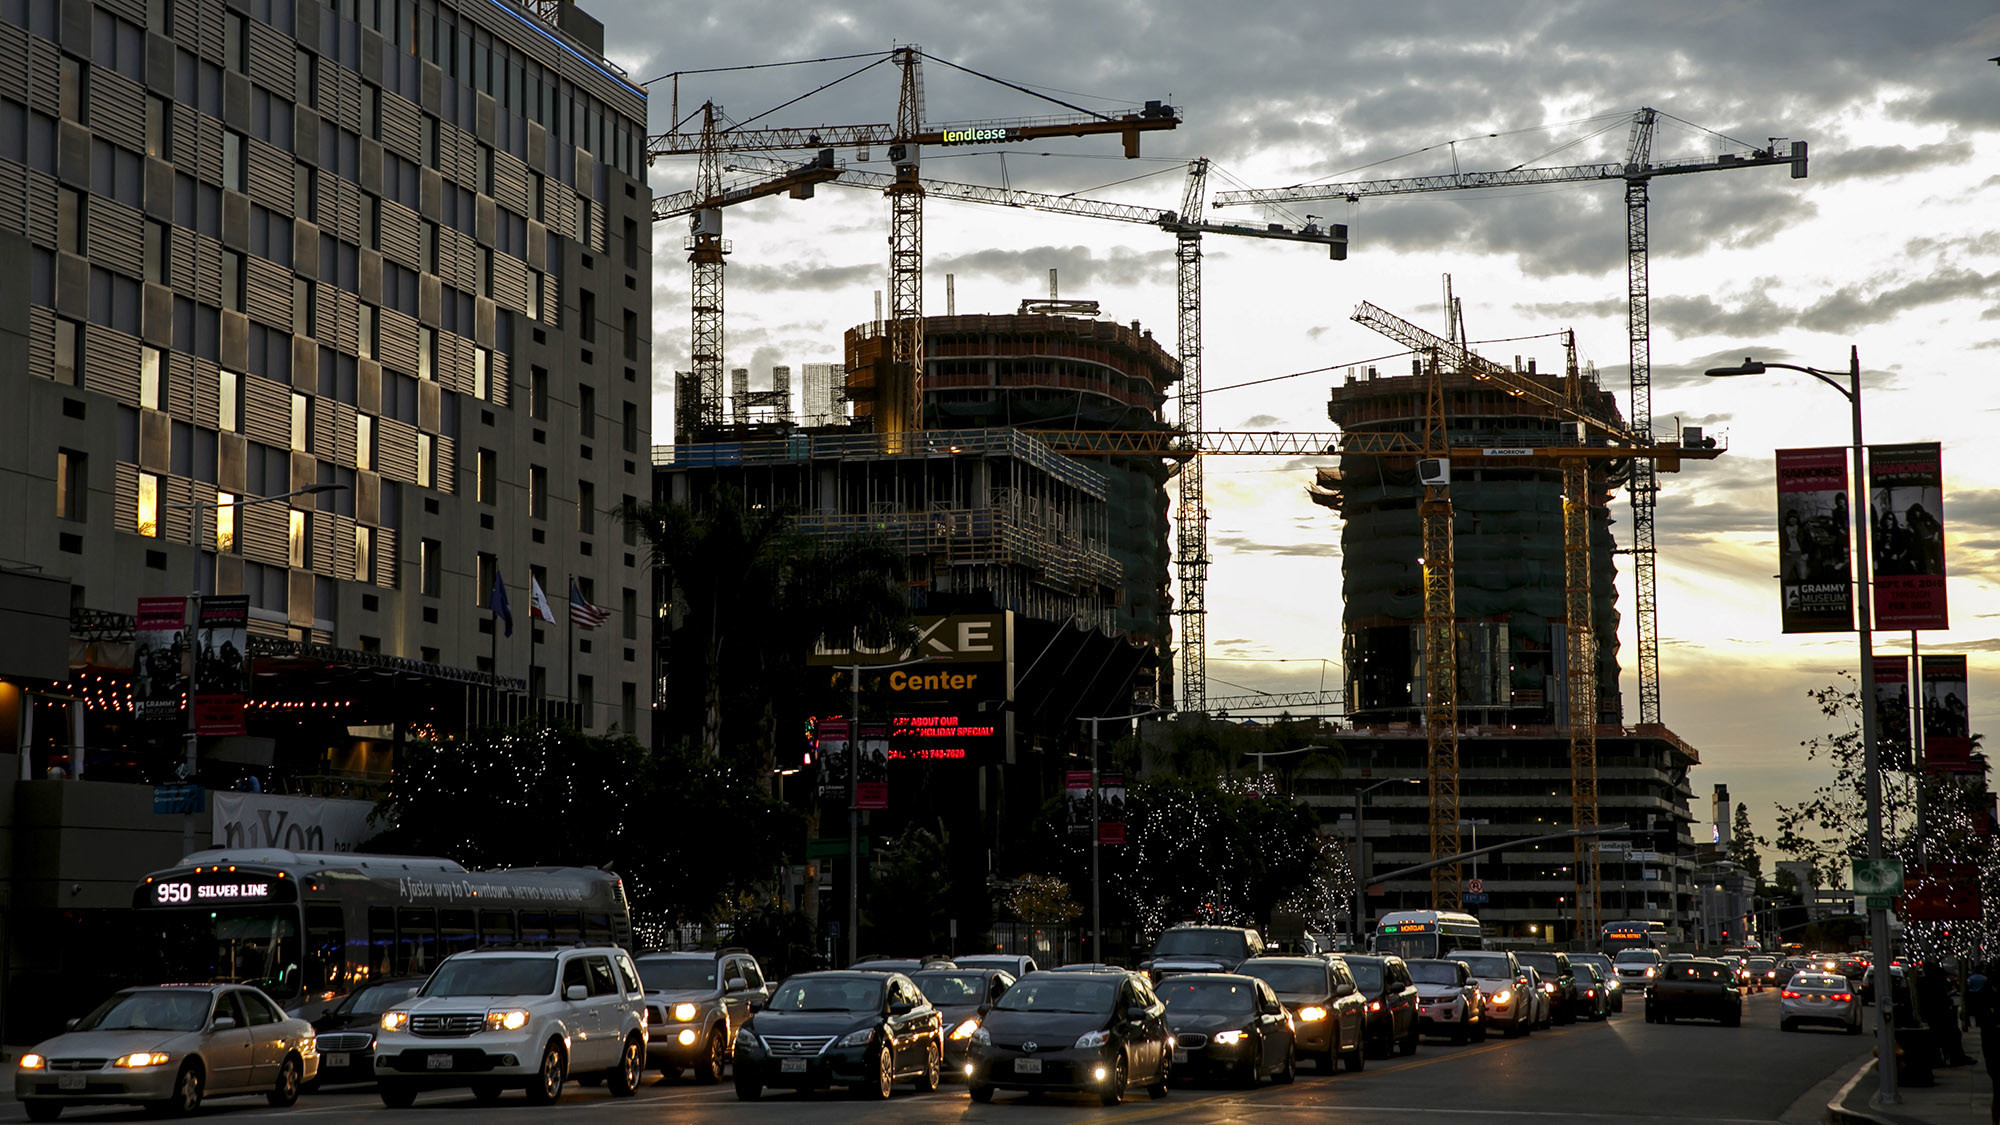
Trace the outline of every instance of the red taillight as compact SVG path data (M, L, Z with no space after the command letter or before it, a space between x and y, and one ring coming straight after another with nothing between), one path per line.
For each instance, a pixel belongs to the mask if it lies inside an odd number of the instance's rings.
M1842 1002L1848 1002L1852 1001L1854 997L1851 993L1834 994L1831 999Z
M1802 997L1801 993L1794 990L1786 989L1781 992L1781 999L1797 999Z

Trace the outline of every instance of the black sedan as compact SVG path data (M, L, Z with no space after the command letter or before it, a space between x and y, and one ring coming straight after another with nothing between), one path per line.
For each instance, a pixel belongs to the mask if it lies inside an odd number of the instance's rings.
M1268 983L1240 974L1180 974L1161 982L1157 990L1167 1006L1167 1023L1173 1034L1172 1062L1176 1077L1211 1077L1250 1087L1267 1075L1280 1084L1291 1084L1296 1074L1296 1046L1292 1021Z
M736 1094L741 1100L757 1100L766 1085L807 1091L843 1085L875 1098L889 1098L894 1081L913 1078L918 1091L935 1090L941 1078L944 1039L940 1015L910 979L898 973L858 972L811 972L788 977L766 1005L737 1032L733 1065Z
M960 969L930 970L912 974L911 979L939 1011L944 1029L945 1069L948 1074L962 1074L970 1039L991 1007L1016 980L1012 975L1000 969Z
M313 1085L374 1081L375 1032L383 1013L421 988L427 978L416 976L374 982L356 989L313 1022L319 1057L319 1069Z
M965 1070L970 1096L977 1102L989 1102L997 1089L1095 1093L1104 1105L1118 1104L1129 1085L1143 1085L1153 1098L1165 1097L1172 1062L1165 1007L1143 977L1123 971L1032 973L1018 981L992 1008L972 1037Z
M1577 1013L1581 1018L1591 1021L1601 1021L1609 1018L1613 1009L1611 984L1603 977L1600 969L1594 964L1580 962L1573 965L1573 970L1578 1004Z
M1367 1001L1364 1036L1368 1053L1376 1057L1387 1057L1393 1050L1409 1056L1417 1052L1420 1035L1420 996L1406 964L1399 956L1344 955L1343 959L1356 979L1359 994Z
M1323 957L1260 956L1244 962L1238 972L1267 982L1293 1017L1297 1052L1317 1062L1322 1072L1331 1073L1343 1056L1350 1070L1361 1070L1365 1064L1363 1036L1367 1002L1359 994L1350 971L1341 959Z

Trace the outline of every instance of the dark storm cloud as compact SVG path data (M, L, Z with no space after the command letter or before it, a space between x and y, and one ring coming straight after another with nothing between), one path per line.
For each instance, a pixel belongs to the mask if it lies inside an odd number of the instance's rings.
M879 288L887 271L882 263L835 265L801 262L769 263L739 261L727 267L725 285L732 290L771 292L804 291L830 291L873 283Z

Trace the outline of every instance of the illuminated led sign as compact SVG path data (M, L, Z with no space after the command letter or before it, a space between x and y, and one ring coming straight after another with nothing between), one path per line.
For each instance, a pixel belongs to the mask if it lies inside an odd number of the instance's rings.
M1005 731L1000 714L965 714L947 712L920 714L900 714L892 717L889 754L890 761L922 762L987 761L1000 754Z
M296 901L297 892L293 883L276 875L245 871L241 872L217 870L152 880L137 889L134 905L140 907L204 907Z

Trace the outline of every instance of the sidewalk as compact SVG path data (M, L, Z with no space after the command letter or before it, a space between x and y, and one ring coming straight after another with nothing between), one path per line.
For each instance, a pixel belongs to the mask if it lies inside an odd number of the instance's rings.
M1826 1121L1831 1125L1988 1125L1993 1085L1983 1063L1935 1070L1936 1085L1928 1087L1899 1087L1900 1104L1884 1107L1877 1102L1878 1080L1872 1058L1847 1080L1827 1106ZM1976 1027L1964 1034L1964 1049L1976 1060L1981 1058L1979 1031Z

